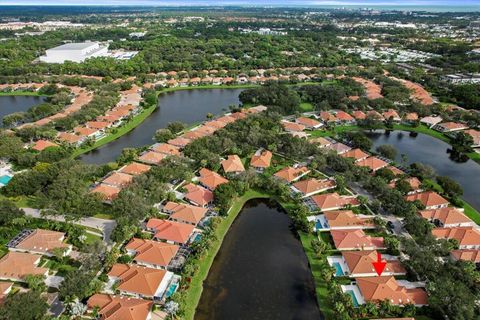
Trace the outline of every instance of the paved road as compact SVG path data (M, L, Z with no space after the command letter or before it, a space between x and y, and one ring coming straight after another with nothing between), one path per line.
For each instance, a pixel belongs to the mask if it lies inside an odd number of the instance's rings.
M103 235L104 241L109 242L110 240L110 236L112 232L116 225L116 221L114 220L103 219L92 217L87 217L73 223L87 227L88 227L97 229L101 231ZM55 221L65 222L64 216L41 216L41 210L32 208L22 208L26 215L37 218L42 218Z

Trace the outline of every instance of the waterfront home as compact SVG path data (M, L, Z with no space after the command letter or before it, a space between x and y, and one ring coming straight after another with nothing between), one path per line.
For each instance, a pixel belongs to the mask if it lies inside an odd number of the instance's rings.
M282 169L273 175L277 178L288 183L291 183L296 181L300 179L304 176L308 174L310 171L306 166L295 166L291 167L286 167Z
M270 167L272 157L272 153L270 151L263 149L258 149L252 157L250 163L250 167L254 168L257 172L262 173L266 168Z
M193 141L197 139L199 139L208 135L207 133L198 131L196 130L191 130L193 131L189 131L183 134L182 133L182 137Z
M388 109L388 110L382 113L383 118L387 120L392 119L392 121L396 122L400 122L401 120L401 119L397 112L393 109Z
M351 115L344 111L337 111L335 114L336 120L337 118L337 122L344 124L352 124L355 122L355 118L351 116Z
M459 249L480 249L480 231L470 226L471 227L464 227L442 228L444 227L434 228L432 231L433 236L438 239L453 239L457 241Z
M78 146L84 142L85 138L86 137L81 136L71 133L64 132L60 132L57 136L56 139L62 142L76 146Z
M313 130L321 128L323 125L322 123L316 120L306 117L300 117L295 120L297 124L298 124L302 125L306 127L306 129ZM297 130L300 131L304 131L302 130Z
M352 148L342 143L338 142L328 146L326 146L326 150L327 149L334 151L339 155L341 155L347 152L352 149Z
M382 114L381 114L375 110L371 110L367 112L366 116L373 119L377 120L384 121L385 119Z
M454 250L450 252L450 255L453 260L457 260L468 261L475 263L479 268L480 264L480 249L460 249L458 250Z
M113 172L107 176L102 182L104 184L120 188L124 187L133 182L133 176L125 173L117 172Z
M311 196L332 189L336 188L336 182L332 179L325 179L321 180L314 178L310 178L312 179L301 180L292 184L291 189L296 193L300 193L303 198Z
M113 266L108 274L109 282L113 285L117 283L119 284L114 287L123 295L133 296L137 298L157 299L161 299L164 295L175 275L170 271L134 265L120 264L116 263Z
M204 134L206 136L212 135L212 134L220 129L204 125L202 125L194 129L196 132Z
M31 149L36 151L40 152L50 147L59 147L59 145L50 141L46 140L37 140L31 147Z
M158 269L167 269L170 263L176 255L179 249L178 245L150 240L135 238L133 238L126 246L127 253L131 256L137 264Z
M224 128L227 124L227 123L220 121L216 120L212 120L205 123L204 125L210 127L217 129L217 130L220 129Z
M9 251L24 252L49 256L55 256L55 250L59 249L63 250L62 255L67 256L72 252L72 245L66 244L65 242L65 233L55 231L39 229L26 229L13 238L7 245Z
M465 130L469 128L467 125L461 123L451 122L442 122L444 123L440 123L434 126L433 129L437 130L437 131L445 133L450 132Z
M373 216L364 215L356 214L350 210L340 210L336 211L329 211L319 215L311 216L307 217L307 221L314 221L315 225L314 227L315 231L345 230L352 229L371 229L375 228L375 224L373 222Z
M104 202L109 203L115 199L118 195L120 193L121 189L117 187L101 183L96 186L89 192L93 193L97 193L100 195Z
M156 166L160 165L161 161L167 157L165 154L159 153L152 151L148 151L144 153L137 159L140 162L145 163L150 165L154 165Z
M395 188L396 187L398 182L400 181L404 181L409 184L409 185L411 189L407 194L412 194L423 191L423 189L421 189L421 182L418 178L414 177L408 177L404 179L397 179L393 181L387 185L391 188Z
M362 120L366 119L367 116L366 115L363 111L357 110L356 110L352 112L352 114L355 120Z
M372 263L378 262L378 256L379 252L375 250L366 250L362 251L342 251L340 256L331 256L326 258L330 266L336 268L335 276L347 276L352 278L363 277L374 277L378 276ZM406 275L406 270L401 264L397 257L384 254L382 256L382 261L386 262L385 268L382 274L384 276L397 276Z
M427 116L420 119L420 123L421 123L431 128L438 124L442 122L443 120L441 117L437 116Z
M13 282L0 282L0 305L4 303L5 299L11 291L12 287L13 289Z
M154 233L153 239L167 241L165 242L180 245L186 245L190 240L193 234L195 227L190 224L183 223L161 219L152 218L147 222L146 229Z
M333 142L323 137L317 137L319 138L314 138L309 140L310 143L316 144L321 148L323 148L331 146L333 143Z
M389 166L389 163L382 160L374 156L372 156L365 159L361 160L356 163L357 166L365 167L369 169L370 171L374 172L378 171L378 170L386 167Z
M191 142L191 141L192 140L181 137L177 137L168 141L168 144L175 146L181 149L182 148L183 148Z
M346 158L350 158L354 159L355 162L358 162L367 159L369 156L369 154L365 153L365 152L358 148L354 148L356 149L352 149L342 154L341 155L341 156Z
M106 115L98 116L96 119L96 121L101 122L110 122L112 127L117 127L121 125L122 123L123 116L118 115L114 114L110 114Z
M419 215L438 226L446 228L457 227L464 227L475 226L475 223L469 218L459 209L452 207L448 207L444 208L419 211Z
M135 162L133 162L129 164L124 166L118 170L118 172L136 176L143 174L147 172L151 169L151 166Z
M405 172L404 172L398 168L394 166L390 165L385 168L389 170L395 175L393 176L397 177L405 175Z
M81 137L93 139L99 139L103 137L104 136L104 132L96 129L78 126L77 128L76 126L73 130L75 134Z
M468 129L470 130L465 130L464 133L472 137L473 140L473 144L470 146L474 148L480 147L480 131L473 129Z
M369 302L378 303L387 299L392 305L403 305L412 304L418 307L427 305L428 297L426 292L423 287L418 287L417 284L406 281L398 281L392 276L381 276L379 277L363 277L355 279L356 284L348 285L342 285L342 289L343 291L355 296L354 300L357 304L362 304ZM358 290L352 290L352 286L358 288Z
M286 120L282 120L281 123L285 131L290 132L301 132L306 129L306 128L307 127L302 124L291 122Z
M10 251L0 259L0 280L7 280L23 282L28 275L33 275L48 276L48 269L46 268L39 267L42 255L39 255L21 252Z
M170 220L190 224L196 226L204 219L208 211L208 209L200 207L187 204L171 202L167 202L163 208L162 211L166 213L170 214Z
M408 124L416 123L419 119L419 117L417 113L416 112L412 112L410 113L406 113L403 118L403 121Z
M449 202L437 193L433 191L424 191L426 192L422 192L409 195L405 196L406 201L420 201L425 207L425 209L437 209L447 207L449 206Z
M239 156L237 155L228 155L227 159L221 161L221 164L224 172L228 174L229 173L237 174L245 171L244 165L243 164Z
M341 251L354 250L370 250L385 249L384 241L383 237L372 237L365 234L363 230L359 229L353 230L331 230L331 234L336 249Z
M184 187L187 191L185 195L184 196L185 199L194 205L202 207L205 207L209 205L209 204L213 202L213 195L212 191L209 190L200 186L190 183L184 186Z
M89 121L85 123L85 126L88 128L94 129L105 132L106 130L112 126L112 123L103 121Z
M352 207L359 206L360 203L355 196L342 196L335 192L331 193L316 195L312 196L311 199L313 203L313 206L319 210L324 211L339 210L350 206Z
M104 320L121 320L125 319L132 320L152 320L152 310L153 302L148 300L113 295L101 294L95 294L89 298L87 302L88 311L97 314L99 319Z
M236 118L232 117L229 115L224 115L224 116L217 118L216 121L218 121L222 122L226 124L228 124L232 123L236 121Z
M150 149L155 152L160 153L165 155L176 156L180 156L181 154L179 147L165 143L157 143L153 145L152 145Z
M226 183L229 181L217 173L205 168L201 168L199 172L200 176L198 180L200 183L202 185L208 189L212 191L216 189L219 185Z

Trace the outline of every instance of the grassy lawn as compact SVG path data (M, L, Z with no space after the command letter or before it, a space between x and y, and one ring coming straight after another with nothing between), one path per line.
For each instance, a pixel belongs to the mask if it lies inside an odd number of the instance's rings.
M306 102L304 102L300 104L300 108L302 112L307 112L312 111L314 110L314 106L310 103Z
M0 92L0 96L47 96L45 95L41 95L37 92L25 91L14 91L10 92Z
M89 147L83 147L76 149L72 156L74 158L80 155L100 147L108 143L117 139L132 130L144 121L158 106L155 105L143 110L140 114L136 115L132 120L125 124L120 127L118 127L116 132L108 135L100 140L96 141L94 145Z
M414 132L425 134L441 140L447 143L450 143L450 139L446 136L445 135L426 126L422 124L416 127L409 126L407 125L397 124L393 126L395 130L401 130L405 131Z
M103 219L107 219L108 220L113 219L113 216L111 214L105 213L98 213L93 216L95 218Z
M176 87L166 88L159 91L159 94L164 93L178 91L186 90L209 89L238 89L259 87L259 85L249 84L237 84L233 85L202 85L198 86L182 87Z
M249 190L241 197L236 200L231 208L227 217L223 219L216 230L216 234L217 240L213 242L211 247L207 253L200 262L198 270L191 280L188 291L186 293L185 300L186 304L185 315L185 320L190 320L194 318L195 311L201 296L203 288L203 282L206 278L216 255L220 248L224 238L231 225L247 201L256 198L269 198L269 194L258 192L253 190Z

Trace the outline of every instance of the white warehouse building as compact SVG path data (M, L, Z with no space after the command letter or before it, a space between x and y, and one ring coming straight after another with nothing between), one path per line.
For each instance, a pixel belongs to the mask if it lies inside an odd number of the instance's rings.
M89 58L104 56L108 55L108 46L102 46L97 42L85 42L83 43L70 43L66 44L50 49L46 50L46 55L39 57L40 61L48 63L63 63L66 61L78 62L82 62Z

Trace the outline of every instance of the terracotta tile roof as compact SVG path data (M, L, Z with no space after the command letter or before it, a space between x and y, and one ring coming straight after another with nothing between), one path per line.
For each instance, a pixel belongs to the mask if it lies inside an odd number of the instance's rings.
M206 135L211 135L219 129L203 125L195 129L196 132L203 133Z
M404 179L404 181L408 183L413 191L417 191L421 189L421 182L418 178L414 177L409 177ZM388 185L392 188L395 188L398 181L402 181L400 180L395 180L397 181L393 181Z
M195 227L190 224L182 223L178 222L152 218L147 223L147 228L155 232L154 238L161 240L170 241L181 244L186 244L190 238L192 234Z
M283 180L289 183L293 182L295 180L303 175L304 175L310 172L310 171L307 167L303 166L299 167L295 167L297 168L291 167L286 167L274 174L274 176Z
M43 275L47 273L49 269L45 268L37 267L38 264L42 256L34 254L19 252L10 251L0 259L0 278L13 279L20 281L24 280L27 275Z
M308 128L314 128L322 124L318 121L310 118L304 117L300 117L295 120L298 124L299 124L303 125Z
M355 159L355 161L359 161L365 159L369 157L369 154L365 153L365 152L358 148L354 148L356 149L352 149L341 155L342 157L351 158Z
M353 121L354 119L351 115L346 112L342 111L337 111L335 115L338 120L343 121Z
M317 137L319 138L310 139L309 142L312 143L317 144L321 147L324 147L332 145L332 142L327 139L322 137Z
M120 192L121 190L120 188L104 184L99 184L90 191L93 193L97 193L101 194L102 198L105 200L110 201L116 198Z
M168 141L168 144L181 148L183 148L191 142L191 141L192 140L180 137L178 137L176 138L172 139Z
M464 133L470 135L472 138L474 143L472 144L476 145L480 145L480 131L473 129L468 129L470 130L465 130Z
M445 122L443 123L437 124L437 126L442 128L446 131L468 129L468 126L461 123L451 122Z
M367 112L367 117L371 117L378 120L384 120L384 117L378 112L374 110L371 110Z
M343 228L341 227L347 228L356 227L360 228L367 227L373 227L374 225L373 221L371 217L362 217L354 213L350 210L337 210L335 211L329 211L324 213L324 216L328 223L331 228Z
M151 169L151 166L144 164L133 162L123 167L119 170L117 171L119 172L135 176L145 173Z
M451 256L456 260L470 261L476 263L480 263L480 250L478 249L464 249L460 250L455 250L451 251Z
M388 109L387 111L383 112L382 116L386 119L388 119L392 118L394 120L399 120L401 119L397 112L393 109Z
M443 120L441 117L437 116L428 116L420 119L420 122L427 124L431 126L435 125L439 123Z
M201 168L199 172L200 176L199 179L200 183L206 187L211 190L213 190L221 184L228 183L228 180L223 177L217 173L205 168Z
M114 172L101 182L102 183L117 187L123 187L129 184L133 181L133 176L125 173L118 172Z
M35 229L27 236L14 247L17 249L34 252L45 253L52 253L53 249L60 248L68 248L69 246L63 242L66 233L54 231L39 229Z
M119 296L100 294L94 294L87 302L88 309L92 309L98 306L99 310L98 312L101 320L145 320L150 319L150 315L153 304L153 302L148 300Z
M138 161L141 162L154 165L158 165L160 164L162 160L166 158L166 155L161 153L159 153L152 151L148 151L142 155L138 158Z
M345 206L350 205L355 206L360 205L359 201L354 197L341 196L337 192L333 193L323 194L313 196L311 197L320 210L334 210L345 207Z
M217 121L224 122L224 123L229 124L235 122L236 120L235 118L227 115L221 117L216 119Z
M350 274L372 274L377 275L372 263L378 261L378 251L374 250L368 250L366 251L343 251L342 255L350 271ZM393 274L406 274L406 270L401 264L399 260L388 260L382 259L387 262L384 272L386 273Z
M357 120L362 120L366 118L366 114L362 111L358 110L353 111L353 117Z
M187 189L187 193L185 194L185 198L190 201L201 206L204 206L213 201L213 193L209 190L207 189L190 183L185 186L185 189Z
M232 113L230 116L238 120L241 119L243 119L247 117L244 113L240 112L234 112L236 113Z
M181 137L192 140L192 141L206 136L208 135L207 133L194 130L190 131L189 131L181 135Z
M448 207L444 208L420 211L419 214L424 218L430 221L434 221L436 220L440 221L444 225L455 225L469 223L473 223L473 221L469 218L462 212L456 208L452 207Z
M340 155L352 149L352 148L344 144L340 143L335 143L325 147L328 148L326 149L332 150L336 152Z
M357 285L365 300L366 301L376 302L386 300L390 300L391 303L395 305L403 305L411 303L418 305L427 305L427 293L421 288L409 289L399 285L393 276L382 276L378 277L356 278Z
M82 127L75 127L74 130L75 134L82 137L87 137L95 134L99 131L97 129Z
M245 170L244 166L240 158L238 155L228 155L227 159L226 159L221 162L224 172L228 173L232 172L236 173L237 172L241 172L245 171Z
M109 115L98 116L96 119L97 121L102 122L106 122L113 123L121 119L122 117L118 115L113 114L109 114Z
M112 116L116 117L121 118L128 116L130 113L130 111L125 109L113 109L111 110L106 112L106 116Z
M383 98L382 93L381 95L382 87L378 85L372 81L362 78L358 77L352 77L352 79L359 83L363 85L365 89L367 98L372 100L376 99Z
M177 221L188 223L196 225L204 218L208 211L208 209L191 205L185 204L181 204L172 202L168 202L164 207L164 211L171 212L170 219Z
M293 184L293 187L305 195L313 193L316 193L331 189L336 187L336 184L334 180L326 179L320 180L313 178L309 179L303 180L297 182Z
M133 238L125 247L127 250L131 250L136 252L134 260L141 263L145 263L153 265L160 266L166 268L178 252L179 246L172 244L150 240L141 239L137 238Z
M424 105L432 105L434 102L430 94L420 85L407 80L401 80L401 81L404 85L406 87L411 90L412 90L411 97L412 98L420 103Z
M5 298L12 288L14 283L12 282L6 282L2 281L1 283L0 281L0 305L4 303Z
M449 204L448 200L445 199L434 191L427 191L423 192L410 195L405 196L406 201L414 201L418 200L427 208L443 205L447 205Z
M220 121L216 120L212 120L212 121L207 122L203 125L211 127L218 129L220 129L226 126L227 124L227 123Z
M388 166L388 163L376 157L372 156L370 157L357 162L356 164L359 166L366 167L375 172L376 171L380 169Z
M333 122L337 121L337 120L336 116L326 111L321 111L319 117L325 122Z
M144 296L154 296L168 271L164 270L144 267L143 266L122 264L114 264L108 275L108 276L116 278L120 281L118 287L119 290L131 293L140 294Z
M406 119L404 120L411 121L415 121L419 119L419 117L417 113L413 112L411 113L407 113L404 118Z
M335 246L338 250L352 250L356 249L360 250L369 249L381 249L385 247L383 237L371 237L367 235L360 228L355 230L331 230L330 232L334 242Z
M181 153L178 147L165 143L161 143L153 145L151 149L156 152L161 153L166 155L170 155L179 156Z
M258 150L252 157L249 165L255 168L265 168L269 167L271 162L272 154L270 151L266 150Z
M47 140L37 140L32 147L32 149L38 151L42 151L47 148L50 147L58 147L58 144L56 144Z
M65 132L60 132L58 136L57 137L58 140L69 143L77 143L82 140L82 137L77 135Z
M389 167L385 167L389 170L396 176L406 175L405 174L405 172L404 172L398 168L394 166L387 166Z
M106 129L107 128L111 126L111 123L109 122L93 121L89 121L88 123L87 121L85 125L89 128L100 130Z
M460 246L480 246L480 231L471 227L455 227L451 228L433 228L432 233L436 238L453 239L457 240Z
M286 131L293 132L299 132L305 130L306 127L302 124L291 122L284 120L282 120L281 123L283 127Z

